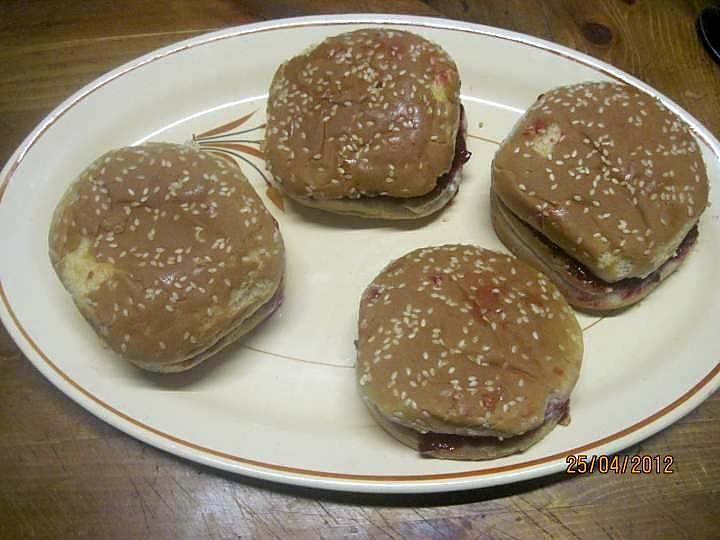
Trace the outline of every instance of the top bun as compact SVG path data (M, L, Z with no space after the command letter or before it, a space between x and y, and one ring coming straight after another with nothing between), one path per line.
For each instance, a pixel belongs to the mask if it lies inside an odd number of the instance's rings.
M708 181L701 153L685 122L654 98L633 87L617 83L590 82L553 89L540 96L516 125L497 152L492 165L492 188L501 201L517 217L539 232L604 281L613 282L632 277L643 278L654 271L673 255L684 238L697 222L708 201Z
M381 29L363 29L329 38L310 50L293 58L279 67L270 87L265 148L267 166L274 179L288 195L298 200L323 201L385 197L406 199L430 194L437 186L439 177L450 171L455 153L456 136L460 127L459 77L456 65L442 48L417 35L402 31Z
M252 328L271 313L280 301L279 290L284 268L284 250L278 226L240 170L191 146L161 143L148 143L109 151L91 164L69 188L55 211L49 237L50 258L54 268L83 315L110 347L140 367L154 371L166 372L187 370Z

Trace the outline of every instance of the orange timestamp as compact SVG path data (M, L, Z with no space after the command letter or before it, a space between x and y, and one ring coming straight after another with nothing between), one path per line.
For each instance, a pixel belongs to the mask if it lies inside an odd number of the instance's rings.
M618 474L673 474L674 456L670 455L652 455L648 454L632 455L592 455L579 454L566 456L566 473L570 475L578 475L596 472L603 474L613 473Z

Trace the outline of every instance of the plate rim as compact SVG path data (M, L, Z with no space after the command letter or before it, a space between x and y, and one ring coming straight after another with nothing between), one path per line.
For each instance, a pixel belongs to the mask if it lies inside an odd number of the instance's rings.
M0 276L0 318L22 352L49 382L90 413L123 432L147 444L180 457L234 473L285 484L342 491L394 493L452 491L510 483L546 475L562 470L564 464L561 458L590 450L599 453L611 454L634 444L663 429L694 409L720 386L720 361L693 386L676 399L640 421L605 437L572 449L514 464L452 473L409 475L361 475L306 469L259 461L230 454L187 441L148 425L113 407L76 382L48 357L22 325L12 308ZM144 54L102 75L81 88L52 110L21 143L0 172L0 210L6 189L15 172L31 148L62 115L98 89L129 72L166 57L191 48L250 34L308 26L330 26L363 24L419 27L462 32L513 42L559 56L641 89L662 102L687 122L693 131L720 161L720 143L698 120L662 93L622 70L586 54L540 38L489 26L455 20L407 15L367 14L361 13L287 18L235 26L193 37Z

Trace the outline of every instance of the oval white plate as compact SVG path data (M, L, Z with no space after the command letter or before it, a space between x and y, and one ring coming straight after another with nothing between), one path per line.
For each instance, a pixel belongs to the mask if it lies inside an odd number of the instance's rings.
M720 177L720 145L704 127L661 94L619 70L571 50L527 36L466 23L411 17L357 15L276 21L233 28L193 39L146 55L96 80L63 103L30 134L2 171L0 187L0 315L24 353L51 382L89 411L134 437L185 458L246 475L293 484L354 491L423 492L472 488L516 481L564 470L566 454L613 453L659 431L694 408L718 387L717 330L720 325L720 288L712 277L720 263L719 190L712 190L712 207L702 217L700 243L683 268L646 301L618 317L601 320L579 316L585 329L586 353L581 377L572 399L572 421L523 454L488 462L456 462L421 459L378 429L357 399L352 366L357 303L363 288L389 260L422 245L465 242L503 250L490 225L488 209L489 165L498 143L535 96L553 86L586 80L618 79L640 87L661 99L692 125L700 141L713 183ZM288 253L287 301L276 315L248 338L189 374L160 377L140 372L105 350L73 305L49 265L46 240L52 210L70 181L92 160L107 149L148 139L182 141L252 113L243 123L216 132L214 142L261 139L265 93L276 66L290 56L329 35L368 25L390 25L414 31L442 44L456 60L461 71L473 158L466 168L460 194L450 207L431 220L398 226L333 217L287 204L284 213L267 198L253 141L230 147L282 226Z

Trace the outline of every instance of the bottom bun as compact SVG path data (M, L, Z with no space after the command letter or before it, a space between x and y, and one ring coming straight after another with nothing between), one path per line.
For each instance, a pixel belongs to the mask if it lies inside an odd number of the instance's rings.
M567 255L559 248L545 239L537 232L514 215L499 199L495 193L491 191L491 213L492 223L498 237L511 252L544 273L551 279L573 307L594 314L607 314L627 308L645 298L681 265L695 244L698 236L697 226L690 230L674 254L654 272L644 278L629 278L613 283L605 282L596 276L588 269Z
M372 197L365 197L358 199L347 199L321 200L302 197L287 193L288 197L306 206L319 209L337 214L350 215L374 219L401 220L418 219L432 214L438 211L448 204L458 191L460 176L458 169L447 182L439 183L435 189L425 196L403 199L384 196Z
M372 416L385 431L407 446L416 450L424 457L431 458L459 460L488 460L523 452L550 433L562 419L565 415L566 408L562 408L557 414L547 416L545 422L539 427L520 435L503 438L491 436L474 437L448 434L427 433L423 434L415 430L396 423L381 415L374 406L368 406Z
M159 373L177 373L189 370L227 347L252 330L271 315L282 304L283 296L283 282L281 281L271 298L248 317L240 321L208 348L192 356L173 363L162 364L140 361L134 358L128 357L129 361L138 367L148 371Z

